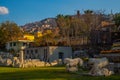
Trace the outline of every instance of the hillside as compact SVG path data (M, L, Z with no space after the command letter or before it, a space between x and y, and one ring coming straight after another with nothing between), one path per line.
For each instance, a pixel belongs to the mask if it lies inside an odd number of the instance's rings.
M26 25L21 26L24 31L30 32L43 31L46 29L52 29L56 27L57 26L56 19L54 18L45 18L47 19L43 19L43 20L30 23L24 24Z

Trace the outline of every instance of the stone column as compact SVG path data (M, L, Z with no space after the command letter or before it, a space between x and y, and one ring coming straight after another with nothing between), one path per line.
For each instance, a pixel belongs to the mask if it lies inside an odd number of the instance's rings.
M21 67L23 67L24 59L24 50L22 48L20 51L20 63Z

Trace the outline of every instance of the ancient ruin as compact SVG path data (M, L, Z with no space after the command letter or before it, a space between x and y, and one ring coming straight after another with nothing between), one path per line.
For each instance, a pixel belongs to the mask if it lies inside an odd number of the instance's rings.
M109 76L113 74L113 71L108 70L106 67L109 63L107 58L98 58L100 59L94 58L90 58L88 62L89 66L90 64L92 68L91 69L89 72L90 75L95 76Z
M67 57L64 61L64 64L66 64L66 71L70 72L74 72L78 71L78 67L83 65L83 60L79 58L72 59L68 58Z

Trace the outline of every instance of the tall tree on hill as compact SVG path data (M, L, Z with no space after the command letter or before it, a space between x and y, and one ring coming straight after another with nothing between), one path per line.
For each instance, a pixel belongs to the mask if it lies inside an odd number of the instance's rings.
M120 13L116 13L114 16L114 19L113 20L115 21L115 25L116 25L119 31L120 31Z
M101 27L101 22L107 19L104 17L107 15L105 15L103 10L94 11L90 10L85 10L83 15L84 21L87 25L89 30L87 31L95 30Z
M91 10L88 10L84 11L83 17L84 19L85 24L86 23L88 30L89 31L90 31L93 25L93 17L94 19L93 11Z
M60 32L62 40L67 42L67 45L71 46L70 45L70 40L69 42L70 38L69 40L70 30L70 16L66 15L67 16L62 15L58 15L57 18L57 23L60 30Z
M64 29L66 26L65 16L60 14L58 15L57 16L57 24L60 30L60 33L64 38L65 34L65 29Z
M72 36L70 37L74 37L74 40L77 39L75 40L80 39L77 41L79 45L81 42L80 38L84 39L82 38L84 38L83 34L84 36L87 31L87 26L85 22L80 18L73 18L71 21L71 29L70 27Z
M101 28L101 22L105 20L106 20L106 18L103 10L94 11L90 10L85 10L87 11L84 11L83 17L84 19L85 24L86 22L87 28L86 34L87 36L87 43L89 41L91 36L90 37L90 32L94 31L95 30L100 30ZM95 35L96 35L96 34L95 33Z

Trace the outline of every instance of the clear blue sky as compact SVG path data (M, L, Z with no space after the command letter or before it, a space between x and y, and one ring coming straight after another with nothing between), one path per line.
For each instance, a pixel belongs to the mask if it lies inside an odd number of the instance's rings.
M71 14L71 15L76 13L76 10L84 10L88 9L97 10L103 9L101 10L106 10L106 13L110 13L111 9L113 12L113 13L118 12L120 12L120 0L0 0L0 7L1 7L5 6L4 7L8 8L9 12L8 14L0 15L0 22L7 21L5 20L13 21L19 25L24 25L26 23L38 21L44 19L44 18L55 17L58 15L56 14L62 14L66 15L67 14Z

